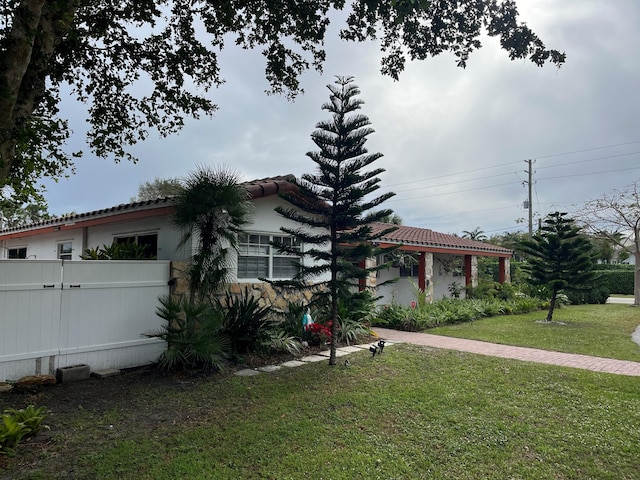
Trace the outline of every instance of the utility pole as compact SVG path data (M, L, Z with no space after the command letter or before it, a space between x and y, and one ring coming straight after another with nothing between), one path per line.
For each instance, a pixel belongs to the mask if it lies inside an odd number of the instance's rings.
M533 218L532 195L533 173L532 164L532 160L530 159L525 161L528 165L528 170L525 172L528 173L528 179L526 182L528 186L528 235L531 240L533 233Z

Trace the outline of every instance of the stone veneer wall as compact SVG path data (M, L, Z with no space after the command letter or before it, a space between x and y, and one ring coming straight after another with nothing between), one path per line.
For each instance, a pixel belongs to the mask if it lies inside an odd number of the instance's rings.
M258 298L261 306L268 305L278 310L287 311L289 302L309 304L313 294L309 291L300 292L298 291L287 291L280 289L275 289L272 285L262 282L256 282L254 283L232 283L227 285L227 290L233 297L239 297L243 293L245 288L248 288L250 293L254 298ZM184 297L189 295L189 287L184 274L189 263L185 262L172 262L172 269L171 276L174 281L174 285L171 294L177 297Z

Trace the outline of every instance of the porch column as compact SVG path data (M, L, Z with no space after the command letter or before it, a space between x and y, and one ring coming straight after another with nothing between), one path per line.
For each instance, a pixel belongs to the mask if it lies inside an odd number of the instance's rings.
M429 302L433 301L433 287L432 283L433 273L433 253L420 252L419 257L419 269L418 286L420 290L426 292L426 300Z
M371 272L364 278L359 279L358 284L359 291L362 291L369 287L375 288L377 284L376 271ZM369 257L359 263L359 268L372 268L378 265L375 257Z
M499 257L499 283L511 283L510 272L510 259L506 257Z
M358 281L358 290L361 292L365 290L367 285L367 279L366 277L364 278L360 278ZM362 259L359 263L359 268L366 268L366 261Z
M465 255L464 259L465 277L465 285L467 286L476 287L478 283L477 260L477 256L469 255Z

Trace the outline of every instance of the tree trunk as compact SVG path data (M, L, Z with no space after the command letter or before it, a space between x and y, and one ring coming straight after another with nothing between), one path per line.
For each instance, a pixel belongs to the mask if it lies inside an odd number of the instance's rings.
M640 306L640 229L637 222L634 229L634 284L634 306Z
M553 315L556 303L558 291L554 289L551 297L550 304L548 312L546 319L547 322L551 322L552 320Z
M15 9L11 21L11 28L0 44L0 185L4 185L11 172L15 156L15 149L17 142L17 131L29 122L39 106L46 91L46 81L51 60L57 47L72 26L79 0L48 2L44 0L22 0Z

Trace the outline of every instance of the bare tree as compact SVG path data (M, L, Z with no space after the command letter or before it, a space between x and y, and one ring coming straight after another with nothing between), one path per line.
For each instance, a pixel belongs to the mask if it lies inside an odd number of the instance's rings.
M586 203L578 215L585 228L593 233L604 237L624 251L628 251L635 256L634 283L634 305L640 305L640 179L621 190L614 190Z

